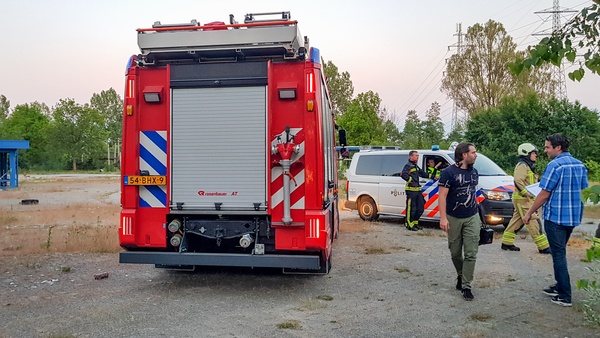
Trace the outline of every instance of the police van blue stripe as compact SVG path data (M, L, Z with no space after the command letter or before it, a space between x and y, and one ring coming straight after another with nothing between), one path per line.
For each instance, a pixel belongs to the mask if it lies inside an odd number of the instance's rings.
M429 198L431 198L439 192L439 186L436 186L434 189L429 192L428 197Z

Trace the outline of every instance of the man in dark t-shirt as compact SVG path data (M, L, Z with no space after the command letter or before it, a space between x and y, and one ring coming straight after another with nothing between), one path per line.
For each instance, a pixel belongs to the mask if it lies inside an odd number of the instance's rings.
M461 143L455 149L455 164L448 167L442 171L439 181L439 196L440 228L448 233L448 244L451 254L452 261L457 273L457 281L456 288L462 291L464 299L469 301L474 299L471 289L479 243L479 237L481 225L481 220L478 214L478 208L476 200L476 196L478 181L478 172L473 166L477 156L476 149L472 143Z

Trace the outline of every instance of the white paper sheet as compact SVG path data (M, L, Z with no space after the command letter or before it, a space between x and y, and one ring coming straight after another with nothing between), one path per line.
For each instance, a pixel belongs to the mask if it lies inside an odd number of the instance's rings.
M526 190L533 195L537 197L540 192L541 192L541 188L539 186L539 182L525 187Z

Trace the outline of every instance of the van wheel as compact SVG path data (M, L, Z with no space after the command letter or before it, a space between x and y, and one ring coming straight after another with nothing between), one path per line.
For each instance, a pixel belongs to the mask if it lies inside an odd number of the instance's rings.
M368 221L374 221L378 219L377 208L375 203L372 198L368 197L362 197L359 202L358 207L358 211L359 215L363 220Z

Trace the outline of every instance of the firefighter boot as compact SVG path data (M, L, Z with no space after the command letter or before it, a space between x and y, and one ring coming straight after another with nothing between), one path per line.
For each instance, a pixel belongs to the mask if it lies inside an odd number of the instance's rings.
M515 233L508 231L504 231L501 248L502 250L515 251L520 251L520 248L516 247L514 244L514 242L516 235Z
M547 238L545 234L540 234L540 235L534 238L534 242L536 245L540 254L550 254L551 252L550 248L549 247L549 243Z
M514 251L520 251L520 248L514 245L507 245L503 243L501 246L502 251L503 250Z
M420 226L418 221L414 221L413 228L416 228L416 230L423 230L423 228L421 225Z

